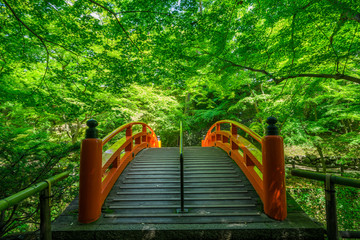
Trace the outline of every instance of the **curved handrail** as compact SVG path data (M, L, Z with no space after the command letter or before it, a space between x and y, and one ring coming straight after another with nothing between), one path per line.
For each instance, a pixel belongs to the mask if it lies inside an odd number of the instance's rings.
M126 132L126 136L122 138L115 143L102 154L102 173L103 177L102 190L102 197L101 202L104 202L113 185L124 169L127 165L135 156L139 151L145 148L150 147L159 147L158 140L153 130L146 124L142 122L130 122L132 123L125 124L115 130L102 139L102 146L103 146L121 132L125 130ZM142 125L142 132L140 132L133 134L132 127L135 125ZM150 133L146 132L149 128ZM132 144L135 142L135 145Z
M29 187L6 198L0 200L0 211L2 211L19 203L23 200L49 187L49 184L52 185L63 179L68 176L69 176L70 172L71 171L68 171L61 173L43 181L39 183L32 185Z
M232 124L237 127L241 129L247 133L251 136L257 141L260 143L261 143L261 136L246 126L240 123L230 120L221 120L219 121L218 121L210 127L208 133L218 124L224 123L228 123ZM206 138L205 139L206 141Z
M51 239L51 213L50 206L51 190L51 186L55 184L70 175L70 171L66 171L64 172L49 178L39 183L34 184L29 187L6 198L0 200L0 212L5 210L8 208L18 204L25 199L34 195L40 193L40 226L40 233L41 239Z
M262 137L244 125L230 120L221 120L212 125L208 131L204 140L202 140L202 147L211 147L215 146L220 148L227 152L230 157L235 161L251 183L264 204L264 209L266 214L271 217L278 220L284 220L287 214L286 209L285 174L284 167L283 139L280 136L270 135ZM237 129L241 129L262 145L261 149L259 149L249 141L238 134ZM230 124L230 131L221 130L220 124Z
M131 126L136 125L140 125L144 126L145 125L151 132L151 133L155 134L151 127L146 124L147 123L139 122L132 122L123 125L119 127L102 139L103 146L114 137L122 131Z
M154 132L151 127L146 124L142 122L130 122L132 123L125 124L116 129L112 132L102 139L102 147L111 140L117 135L126 129L126 136L122 138L105 151L103 152L102 157L102 172L104 175L106 171L113 162L113 161L120 153L120 155L125 153L121 153L130 143L133 140L135 140L135 146L138 150L134 155L139 151L144 148L145 148L144 144L137 146L141 142L146 142L146 147L160 147L159 142ZM141 124L142 128L142 132L139 132L133 135L132 126ZM147 132L147 129L149 129L150 133ZM132 148L133 147L127 147Z
M138 152L145 148L153 147L158 148L160 144L153 130L146 124L142 122L132 122L123 125L113 131L101 140L91 134L87 134L91 137L83 140L82 144L80 160L80 183L79 206L79 222L88 223L95 221L101 216L101 207L116 181L129 162L132 161ZM118 140L103 152L103 147L116 136L125 130L125 136ZM89 127L88 132L95 133L98 131L94 128L98 125L95 120L89 120L87 124ZM136 125L142 125L142 131L134 133L132 127Z

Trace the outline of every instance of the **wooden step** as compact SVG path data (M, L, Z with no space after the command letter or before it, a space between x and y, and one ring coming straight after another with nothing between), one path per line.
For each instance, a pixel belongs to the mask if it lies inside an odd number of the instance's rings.
M178 152L160 156L161 151L144 150L142 155L135 158L124 172L122 178L116 183L117 191L113 189L104 205L105 209L114 210L113 214L105 211L104 215L112 221L120 224L131 223L212 223L225 221L230 222L241 222L260 221L261 218L258 213L258 200L253 198L254 190L248 188L249 184L233 160L224 153L215 149L210 148L200 151L184 152L184 172L185 206L191 211L186 215L181 215L174 213L180 206L180 188L179 157Z
M179 171L179 168L181 167L151 167L147 168L141 167L132 167L131 172L138 171ZM195 170L234 170L234 168L232 167L218 167L220 166L212 167L198 167L184 166L184 170L194 171Z
M155 198L148 198L143 197L139 198L115 198L112 200L117 202L120 201L180 201L180 198L159 198L153 197ZM214 200L249 200L252 198L250 197L215 197L209 198L211 197L206 197L200 198L202 197L193 198L189 197L185 197L184 200L187 201L198 201L203 200L207 201Z
M116 205L112 205L108 207L110 208L108 209L169 209L177 208L180 206L178 205L160 205L152 206L154 205L146 206L128 206ZM230 204L226 205L186 205L186 208L246 208L255 207L255 204L235 204L229 205Z
M221 180L214 178L215 179L207 180L202 180L204 179L198 180L185 180L184 183L233 183L235 184L241 182L241 180ZM180 181L178 180L159 180L155 181L151 181L151 183L155 184L162 183L180 183ZM142 183L144 182L143 179L138 179L134 180L131 180L123 181L124 184L129 184Z
M148 189L153 188L172 189L176 189L180 188L180 185L164 186L153 186L150 184L132 185L126 184L128 185L124 185L120 186L120 189ZM184 185L184 188L207 188L240 188L245 186L243 185L236 184L228 185L230 184L225 185L219 184L218 185L212 184L207 184L203 185L199 185L191 186Z
M239 179L239 175L228 175L224 176L213 176L215 177L207 176L187 176L186 180L187 179L215 179ZM180 179L180 176L178 175L175 176L171 175L167 176L167 175L162 176L146 177L146 179ZM140 179L144 180L144 177L140 176L127 176L126 179Z
M226 194L237 194L248 193L248 190L230 191L219 190L217 191L202 191L196 190L198 191L184 191L184 194ZM178 191L168 191L164 192L154 191L146 191L132 192L128 192L120 191L122 192L117 192L117 195L148 195L167 194L180 194L180 192Z
M195 217L204 216L211 217L215 216L217 217L222 216L226 217L227 216L259 216L261 212L257 212L237 213L211 213L205 212L201 214L183 213L161 214L105 214L104 217L107 218L137 218L152 217L150 218L158 217L160 218L165 217Z

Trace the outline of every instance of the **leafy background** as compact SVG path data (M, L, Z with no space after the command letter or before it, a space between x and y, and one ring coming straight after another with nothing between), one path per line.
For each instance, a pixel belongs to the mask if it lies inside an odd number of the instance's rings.
M322 170L326 171L326 156L335 156L339 164L358 162L360 144L360 35L359 31L360 3L355 0L294 1L184 0L149 1L141 0L68 0L64 1L54 0L0 0L0 178L0 198L4 198L41 180L67 169L73 170L71 177L54 193L59 203L53 210L57 215L76 194L78 175L78 157L80 142L84 135L86 121L91 118L98 120L101 138L116 127L131 121L143 121L149 124L161 138L163 146L176 146L178 142L178 121L184 120L186 145L199 145L208 128L217 120L228 119L240 122L264 136L267 116L276 116L289 155L315 155L322 159ZM0 214L0 235L11 232L34 230L38 224L36 199L31 199L20 206ZM304 180L298 185L288 176L289 190L312 216L323 222L322 209L318 209L322 186L310 185ZM344 229L358 229L360 221L355 204L338 200L340 226ZM339 187L339 199L359 199L359 191ZM350 177L359 176L356 171Z

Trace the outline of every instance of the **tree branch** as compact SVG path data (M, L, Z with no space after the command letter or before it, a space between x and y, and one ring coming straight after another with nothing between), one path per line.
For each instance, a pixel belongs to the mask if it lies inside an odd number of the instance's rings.
M54 5L48 2L48 6L49 4L53 10L54 9L56 13L59 17L59 19L63 26L66 32L69 33L68 29L67 28L65 23L64 23L62 15L61 15Z
M237 0L236 0L231 12L228 22L227 26L227 30L225 36L223 40L224 44L222 49L219 49L219 52L217 54L219 57L225 49L227 41L227 39L230 29L230 25L232 21L232 17L237 5L238 5L238 4Z
M263 73L264 74L272 78L273 77L271 73L270 73L265 70L261 69L257 69L250 67L242 65L237 64L229 60L219 57L204 50L200 48L205 54L212 56L220 60L231 64L231 66L236 67L242 68L250 71Z
M268 72L265 70L261 69L257 69L250 67L237 64L234 63L228 60L224 59L222 60L224 61L232 64L232 66L246 69L247 70L254 72L257 72L262 73L271 77L272 77L272 74Z
M360 13L351 9L351 8L344 3L340 3L339 1L335 0L329 0L327 1L334 5L338 7L338 9L342 10L344 15L347 18L351 20L353 20L360 23Z
M345 63L343 71L343 75L345 72L347 63L350 55L350 51L355 37L358 29L358 25L360 24L357 24L356 27L356 29L355 29L353 37L349 46L349 47L346 60Z
M264 69L268 68L267 67L272 54L273 53L269 53L269 49L268 44L271 34L272 36L273 31L273 27L272 26L269 34L267 37L266 41L264 45L264 49L266 44L266 50L267 60L265 64Z
M275 81L276 84L278 84L285 80L293 78L302 77L314 77L318 78L337 79L341 79L353 82L358 83L360 84L360 78L338 73L336 74L314 74L310 73L298 74L290 75L281 77L277 77L273 76L276 75L267 71L263 69L257 69L247 66L237 64L229 60L215 56L212 54L200 48L204 53L212 56L220 60L231 64L231 66L236 67L242 68L253 72L257 72L262 73L266 75ZM230 66L226 66L227 69Z
M357 83L359 83L360 85L360 78L350 76L342 74L317 74L305 73L303 74L298 74L276 78L274 79L277 84L287 79L295 78L300 77L314 77L319 78L336 79L342 79Z
M39 39L41 43L44 47L46 51L46 68L42 79L42 83L44 80L48 69L49 59L49 52L47 47L44 41L46 41L43 38L38 35L30 28L19 18L15 12L10 6L7 2L6 0L3 0L5 4L9 9L17 20L26 28L35 36Z
M149 11L138 11L134 10L132 11L123 11L115 13L117 14L117 15L125 13L153 13L157 14L166 15L170 16L172 14L159 12Z
M133 41L129 35L128 33L120 22L118 18L117 19L117 14L111 10L104 6L98 3L93 0L88 0L92 3L102 8L114 16L118 24L121 28L124 33L125 33L127 37L131 42L137 49L141 54L142 52L139 48Z
M253 72L257 72L262 73L271 77L272 77L272 74L268 72L265 70L261 69L257 69L247 66L237 64L229 60L218 57L215 57L223 61L231 64L232 66L242 68Z
M15 12L7 2L6 0L3 0L5 4L10 10L16 19L29 31L41 41L43 46L45 46L45 42L55 45L62 48L67 51L72 53L73 54L77 56L79 56L78 54L60 44L53 42L42 37L37 34L28 26L19 18Z
M332 39L329 38L325 33L317 24L315 20L309 15L310 18L314 23L316 27L325 37L325 38L329 40L330 46L331 47L336 58L335 65L336 63L336 72L340 72L338 71L339 67L339 57L335 50L334 45L333 47Z
M16 205L13 206L11 213L9 217L3 225L2 228L3 231L1 231L5 233L11 230L11 228L10 228L12 224L10 224L13 218L18 207L17 203Z
M341 13L338 21L334 29L332 34L329 39L331 43L332 44L334 36L335 36L344 25L347 19L344 15L344 13Z

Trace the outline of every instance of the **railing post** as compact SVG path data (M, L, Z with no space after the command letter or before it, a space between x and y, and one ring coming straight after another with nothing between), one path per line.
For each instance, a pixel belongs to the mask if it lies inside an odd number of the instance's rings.
M217 141L221 141L222 140L222 136L221 135L216 133L215 136L215 143ZM216 132L221 131L221 128L220 123L217 123L216 126Z
M231 124L231 131L232 137L236 139L237 137L237 127L233 124ZM231 142L231 146L230 146L232 151L238 151L239 148L237 144L235 144L232 140Z
M181 201L180 208L180 212L182 212L182 214L185 210L184 209L184 169L183 165L184 165L183 157L183 153L180 153L180 189L181 187L180 192L180 203Z
M158 148L161 148L161 138L158 134L157 138L158 142Z
M96 120L91 119L87 121L87 126L89 127L86 131L86 137L82 142L80 156L80 182L79 205L79 212L78 221L82 223L90 223L96 221L100 217L101 213L101 187L102 175L101 171L102 167L102 140L98 138L98 130L95 128L98 124Z
M51 226L51 216L50 211L51 213L50 206L50 187L48 187L40 192L40 239L43 240L50 240L52 239ZM49 181L48 184L50 184Z
M262 149L263 171L263 179L264 201L264 210L267 215L272 218L278 220L284 220L287 215L286 190L285 185L285 166L284 151L283 140L281 136L278 136L278 129L275 125L277 121L275 117L270 117L266 120L269 125L267 128L267 136L262 137Z
M237 136L237 127L233 124L231 124L231 132L232 136L236 138Z
M132 126L131 126L127 128L126 131L126 139L128 139L132 137ZM125 148L125 152L131 152L133 148L133 141L131 141Z
M188 212L188 210L184 208L184 168L183 149L183 136L182 121L180 121L180 142L179 146L180 160L180 209L177 209L177 213L184 213Z
M140 138L143 138L141 139L141 143L147 142L147 135L146 134ZM147 129L146 125L142 125L142 131L143 133L147 133Z
M181 200L180 198L181 205L180 212L184 212L184 176L183 159L183 135L182 126L182 122L180 122L180 188Z
M326 214L327 230L327 234L328 240L338 240L339 238L337 222L336 203L335 192L335 188L334 184L331 179L331 175L327 173L325 181L325 189L326 209Z

